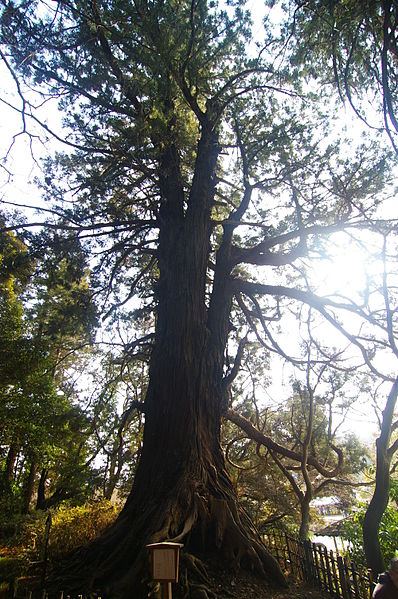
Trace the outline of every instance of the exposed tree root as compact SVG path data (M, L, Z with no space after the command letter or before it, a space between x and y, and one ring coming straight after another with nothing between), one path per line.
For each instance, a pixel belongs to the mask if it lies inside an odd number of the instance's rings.
M185 570L186 575L189 571L195 577L200 580L204 582L208 581L208 572L206 567L204 563L200 559L193 555L186 552L183 552L181 559L181 565Z
M102 596L122 599L133 596L137 599L147 597L150 585L149 558L145 545L166 540L184 543L181 561L181 596L213 599L213 592L207 588L208 576L206 566L198 556L216 555L237 572L241 568L247 569L272 582L285 586L286 582L278 563L267 551L245 511L238 504L234 495L219 491L217 495L201 490L188 489L184 478L179 490L175 490L172 496L154 499L133 510L127 504L115 523L96 541L87 548L83 548L68 558L68 564L61 568L62 573L52 576L50 581L52 589L63 590L69 594L96 591Z
M217 596L207 587L203 585L200 585L192 584L190 588L190 593L185 597L188 599L217 599Z

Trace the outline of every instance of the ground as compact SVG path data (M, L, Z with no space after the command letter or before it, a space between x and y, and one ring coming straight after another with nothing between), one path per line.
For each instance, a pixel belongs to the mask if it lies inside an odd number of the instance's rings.
M209 599L330 599L330 595L324 591L322 592L301 582L290 580L288 588L281 589L276 587L253 574L244 570L235 573L233 569L225 569L218 563L211 564L207 561L206 565L207 573L207 580L195 588L192 588L189 599L207 599L206 594Z
M240 573L236 577L222 583L218 582L218 592L215 596L219 599L315 599L330 599L330 594L320 591L303 583L291 582L288 589L276 589L265 583L249 575Z
M173 598L178 599L302 599L332 599L327 592L319 590L301 582L290 580L288 588L281 589L250 572L243 570L235 571L232 567L227 568L215 559L200 562L206 570L203 576L191 585L188 595L181 585L173 585ZM16 599L28 597L28 591L33 591L33 597L41 597L40 582L41 577L36 574L35 576L27 576L18 580ZM9 599L10 593L6 586L0 585L0 599ZM160 599L159 589L151 595L151 599ZM180 582L185 577L181 575ZM50 594L50 599L53 595L55 599L55 595Z
M263 580L243 570L235 574L231 571L213 568L213 572L209 572L208 578L205 584L193 588L188 599L294 599L331 599L328 593L320 591L300 582L290 581L288 589L279 589L272 586ZM27 597L27 590L33 590L33 596L42 596L38 590L39 580L37 576L32 578L20 579L17 597ZM9 599L9 591L0 588L0 599ZM178 597L173 586L173 597ZM209 590L212 594L208 594Z

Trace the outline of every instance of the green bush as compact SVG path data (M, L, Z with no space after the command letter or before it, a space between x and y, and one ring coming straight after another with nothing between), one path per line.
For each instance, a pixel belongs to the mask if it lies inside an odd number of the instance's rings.
M52 522L50 530L48 546L48 560L57 560L76 547L86 544L95 538L109 525L114 521L117 516L119 509L108 501L103 500L94 502L88 502L81 506L69 507L65 504L51 512ZM0 542L0 559L4 560L13 559L13 569L19 570L19 576L24 573L29 562L43 560L44 552L45 529L48 513L39 511L27 516L16 516L7 529L15 531L11 537L8 533ZM0 561L0 573L2 570L2 566Z
M44 530L46 515L41 512L38 512L31 515L24 515L18 514L11 518L4 517L0 519L0 558L8 559L9 558L20 560L27 563L39 559L39 553L37 540L44 534Z
M342 526L341 536L348 542L350 546L348 551L353 561L357 564L366 567L363 545L363 540L362 527L365 513L367 508L367 504L361 504L353 514L345 520ZM379 533L379 540L384 562L387 564L392 557L394 557L398 546L398 512L396 508L392 506L388 506L381 521Z
M8 557L0 557L0 583L11 583L18 577L25 573L28 564L23 559L19 559Z
M72 550L80 546L85 545L97 537L108 526L115 520L119 511L117 507L106 500L96 502L88 502L81 506L72 507L62 506L55 511L52 516L52 524L49 537L48 554L50 559L58 559Z

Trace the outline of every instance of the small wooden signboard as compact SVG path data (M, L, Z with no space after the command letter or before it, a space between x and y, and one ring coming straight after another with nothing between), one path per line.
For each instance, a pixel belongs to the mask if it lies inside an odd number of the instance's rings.
M183 545L178 543L166 542L161 542L148 545L147 546L150 552L152 571L152 580L160 582L178 582L179 560L179 553L180 549Z

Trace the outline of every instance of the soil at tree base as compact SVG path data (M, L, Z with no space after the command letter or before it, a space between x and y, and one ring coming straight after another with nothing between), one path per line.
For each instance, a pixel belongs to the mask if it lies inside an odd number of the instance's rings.
M231 578L231 574L209 579L208 587L218 599L331 599L328 593L317 590L303 583L291 582L288 589L276 589L258 578L246 572L240 572ZM27 589L31 589L33 585L29 584L25 585L23 580L21 580L16 598L21 597L25 598ZM9 592L4 590L3 594L0 590L0 599L9 599ZM199 599L200 595L193 592L192 599L195 599L195 594Z
M302 582L290 580L288 588L281 589L276 587L270 583L248 571L241 569L237 572L232 569L223 569L221 565L213 566L207 564L209 575L208 587L218 599L331 599L330 594L312 587Z
M205 597L204 590L210 591L209 596L219 599L329 599L332 597L325 591L321 591L301 582L290 580L288 588L277 588L270 583L243 568L238 571L232 568L227 568L218 562L206 562L208 577L206 582L197 587L193 587L189 599L201 599ZM26 598L28 590L33 590L33 597L40 597L40 578L36 576L19 579L17 598ZM180 596L177 588L173 586L173 595L176 599ZM9 594L0 594L0 599L9 599Z

